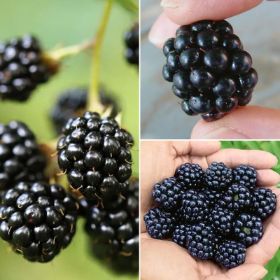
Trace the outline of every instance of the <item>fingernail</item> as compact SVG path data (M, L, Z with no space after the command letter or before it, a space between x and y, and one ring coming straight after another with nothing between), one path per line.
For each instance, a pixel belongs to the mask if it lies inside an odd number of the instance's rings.
M161 6L164 8L178 8L179 6L179 4L180 0L162 0L161 2Z

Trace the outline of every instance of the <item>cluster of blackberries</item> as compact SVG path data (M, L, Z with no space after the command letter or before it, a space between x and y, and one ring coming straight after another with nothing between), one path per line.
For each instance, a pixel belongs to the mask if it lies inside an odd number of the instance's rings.
M252 97L253 90L258 81L257 72L252 67L252 59L249 53L243 50L243 47L239 37L234 34L232 26L225 20L220 21L204 20L192 24L179 27L176 33L176 37L168 39L163 46L163 51L166 58L166 63L163 68L163 76L165 80L173 83L172 89L174 94L182 100L181 105L182 109L186 114L191 115L201 114L203 119L210 121L220 118L238 106L244 106L249 103Z
M6 43L0 43L0 99L8 99L16 101L24 101L28 99L32 91L40 84L46 82L55 71L55 67L49 63L44 59L39 42L35 37L28 35L21 37L12 39Z
M252 166L241 165L233 169L229 168L222 163L213 162L204 172L198 164L186 163L179 167L173 177L165 179L154 186L152 194L156 204L155 208L151 208L144 218L148 234L153 238L162 239L171 238L177 244L187 249L190 255L201 260L212 260L223 267L232 268L244 263L246 255L246 248L256 243L263 237L263 222L276 210L277 197L269 188L257 187L257 172Z
M128 189L129 181L132 171L131 166L132 162L130 150L134 142L130 133L119 127L118 123L112 118L101 118L99 114L90 112L86 112L80 117L74 118L69 120L63 129L62 135L57 144L58 158L58 164L61 170L66 173L69 183L73 188L78 190L88 199L96 200L96 198L101 200L124 192Z
M129 31L125 33L125 37L124 37L126 48L125 53L125 57L129 64L139 65L139 25L137 22Z
M73 88L65 91L59 96L53 108L51 109L50 116L52 123L58 135L61 133L62 129L69 119L80 116L86 111L87 100L88 94L88 90L84 88ZM112 106L111 117L114 117L120 112L119 107L116 101L113 97L106 92L104 88L100 88L99 95L100 102L103 106L107 107Z
M137 272L138 268L139 227L139 216L138 209L139 191L138 180L133 179L130 183L128 190L123 193L122 196L115 196L109 199L104 199L102 205L97 206L83 199L81 204L85 204L85 215L86 221L85 228L90 238L90 248L92 255L113 269L118 271Z

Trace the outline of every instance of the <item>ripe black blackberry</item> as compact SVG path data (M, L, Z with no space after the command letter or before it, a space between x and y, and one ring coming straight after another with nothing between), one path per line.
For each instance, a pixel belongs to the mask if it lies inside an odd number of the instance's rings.
M42 183L26 183L20 182L13 188L3 193L0 206L0 234L1 238L9 242L13 250L23 255L23 257L30 261L43 262L51 261L61 250L69 245L75 233L78 207L78 203L60 186L55 184L49 185Z
M73 188L79 190L86 198L91 199L102 198L124 192L129 186L128 180L131 175L131 154L130 150L133 144L133 137L125 130L120 128L117 122L111 118L101 118L98 113L86 112L83 116L72 119L68 121L63 130L63 134L58 142L57 148L58 154L58 164L61 170L67 174L68 181Z
M251 166L247 165L239 165L239 166L233 169L233 181L237 183L238 184L242 184L250 190L252 190L256 187L257 179L257 173L255 168Z
M174 210L176 208L180 205L181 199L182 185L176 181L177 180L173 177L165 179L164 180L154 185L152 194L153 196L154 201L159 204L162 208L168 211Z
M267 218L271 215L272 215L276 208L277 200L275 193L273 193L270 189L264 188L257 188L252 192L251 205L251 209L250 209L252 213L263 220Z
M227 208L236 213L241 212L244 210L249 209L249 208L251 201L251 196L250 192L245 186L236 184L232 184L224 194L222 198L218 201L218 204L223 208Z
M205 181L207 185L210 189L219 190L224 190L229 186L232 181L232 170L229 168L223 163L220 163L214 162L207 168L206 172Z
M224 192L218 190L214 190L207 188L206 188L202 190L202 192L205 196L208 204L211 208L215 206L217 202L221 199L224 193Z
M164 211L159 208L154 208L152 209L151 209L145 214L144 219L147 231L152 238L159 239L164 239L172 236L173 231L175 226L175 219L172 214Z
M51 109L50 116L52 123L57 133L60 134L64 125L65 125L70 118L74 118L80 116L85 112L87 103L88 90L84 88L72 88L74 89L69 89L63 92L58 98L53 108ZM115 117L119 112L119 108L117 102L106 92L104 88L100 88L99 95L100 103L104 106L112 106L112 110L111 117Z
M125 33L124 39L126 47L125 53L125 57L128 63L133 64L138 66L139 64L139 26L137 22L129 31Z
M188 235L187 245L187 249L190 254L192 256L201 260L207 260L212 258L214 254L214 239L215 235L212 227L211 226L204 223L200 223L192 226Z
M47 60L44 56L38 39L30 35L26 35L20 38L15 38L5 43L0 43L0 99L9 99L15 101L24 101L28 99L32 91L40 84L47 82L52 75L56 72L57 65Z
M90 238L93 254L99 259L108 261L108 265L112 266L113 263L116 269L118 261L120 261L119 265L121 265L121 259L126 260L127 265L127 269L131 270L135 269L134 264L138 258L139 236L138 228L139 224L138 202L139 194L139 189L138 180L136 181L132 181L128 190L117 204L113 205L107 201L107 203L103 204L103 208L93 206L89 206L87 211L85 228Z
M220 244L220 245L217 250L215 256L215 261L222 266L228 269L230 269L240 265L244 263L245 262L246 252L246 247L241 243L231 240L227 240Z
M188 222L192 222L190 223L203 221L208 218L209 210L207 200L205 196L202 192L200 192L193 190L187 190L182 196L182 205L180 209L180 214L183 221Z
M45 158L40 151L34 135L30 129L23 123L18 121L11 121L6 125L0 124L0 191L13 187L16 182L23 181L33 182L36 181L41 181L45 179L44 172L46 164Z
M211 212L209 215L208 221L213 227L218 234L225 236L229 235L231 233L234 222L234 220L235 216L233 212L227 209L218 207L215 207Z
M181 246L186 248L188 239L189 239L189 234L192 226L184 224L179 224L181 225L176 225L176 226L173 233L172 237L172 241L176 243Z
M258 242L261 238L263 234L263 225L261 220L259 217L249 214L247 214L243 213L238 216L235 221L234 226L234 235L239 241L240 242L247 246L247 247Z
M252 59L249 53L243 50L242 44L239 38L233 32L232 26L225 20L220 21L204 20L192 24L179 27L176 33L176 37L168 39L163 46L163 50L166 60L162 73L165 80L173 83L172 87L174 94L182 100L182 108L185 113L189 115L194 115L201 114L204 119L210 121L220 118L238 106L243 106L249 103L252 97L253 90L258 81L257 72L252 67Z
M180 182L184 185L185 189L198 188L202 188L202 186L204 182L204 172L201 167L198 164L186 163L177 168L175 174L175 176L179 182Z

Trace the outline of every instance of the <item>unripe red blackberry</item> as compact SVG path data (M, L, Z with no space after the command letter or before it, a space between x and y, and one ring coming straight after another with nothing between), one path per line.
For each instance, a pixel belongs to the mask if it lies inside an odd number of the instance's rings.
M57 66L46 59L45 58L38 39L30 35L26 35L20 38L14 38L7 42L0 44L0 99L7 99L15 101L23 101L27 100L34 89L40 84L47 82L51 76L55 73Z
M252 67L252 59L249 53L243 50L242 44L239 38L233 32L232 26L226 21L203 20L192 24L179 27L176 33L176 37L168 39L163 46L163 50L166 60L162 73L165 80L173 83L172 89L175 95L182 99L182 108L185 113L189 115L194 115L201 114L203 119L208 121L212 121L222 117L227 113L239 106L244 106L248 104L252 97L253 90L258 80L257 73Z
M60 186L55 184L49 185L41 183L26 183L20 182L13 188L3 193L0 206L0 236L12 246L13 250L23 255L27 260L37 262L47 262L52 260L61 250L69 245L75 233L78 207L78 203Z
M137 22L129 31L125 33L124 41L125 41L126 48L125 53L125 57L128 63L133 64L138 66L139 64L139 25Z
M6 125L0 124L0 191L11 188L19 181L29 181L27 182L41 181L45 179L44 172L46 164L46 160L40 151L35 137L33 133L24 123L16 121L12 121Z
M79 190L86 198L91 199L109 197L124 192L128 187L128 180L131 175L131 154L130 150L133 144L133 137L125 130L120 128L117 122L111 118L101 118L99 114L90 112L86 112L82 117L73 118L68 121L63 130L63 134L59 140L57 145L58 157L58 164L61 170L66 173L69 182L72 187Z

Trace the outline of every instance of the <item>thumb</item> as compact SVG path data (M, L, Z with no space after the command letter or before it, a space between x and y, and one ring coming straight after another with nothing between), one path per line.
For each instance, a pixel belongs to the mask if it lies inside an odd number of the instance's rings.
M199 138L200 139L266 139L269 135L269 138L274 139L280 139L280 126L279 122L280 116L280 111L275 109L271 109L254 106L249 106L247 107L239 108L227 115L221 119L213 122L207 122L202 120L197 123L193 129L192 133L191 138L195 139Z

